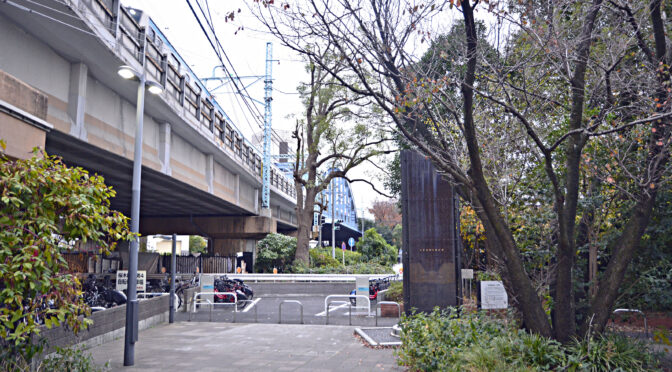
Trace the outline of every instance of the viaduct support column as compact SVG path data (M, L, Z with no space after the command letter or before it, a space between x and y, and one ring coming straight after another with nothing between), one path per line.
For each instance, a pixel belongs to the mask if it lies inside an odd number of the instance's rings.
M87 139L87 134L84 124L86 103L88 71L88 66L81 62L71 64L67 112L71 120L70 134L79 139L86 141Z

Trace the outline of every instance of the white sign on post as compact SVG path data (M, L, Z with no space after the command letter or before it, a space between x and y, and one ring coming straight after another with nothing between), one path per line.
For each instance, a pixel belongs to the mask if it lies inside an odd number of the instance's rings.
M116 277L116 290L122 291L127 289L128 281L128 270L118 270ZM136 290L140 292L146 292L146 271L142 270L137 272L137 281Z
M369 296L369 277L364 275L356 276L356 295L363 296ZM365 299L360 297L356 297L356 307L360 308L362 307L366 307L367 303Z
M504 309L508 308L508 297L502 281L481 281L481 309Z
M473 271L474 273L473 269L461 269L461 275L462 279L473 279L474 276Z

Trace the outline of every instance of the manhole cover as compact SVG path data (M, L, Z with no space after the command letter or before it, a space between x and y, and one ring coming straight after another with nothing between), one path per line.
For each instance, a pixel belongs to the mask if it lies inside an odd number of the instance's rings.
M367 342L372 346L390 346L401 345L401 342L399 338L392 335L392 327L380 327L378 328L356 328L355 331Z

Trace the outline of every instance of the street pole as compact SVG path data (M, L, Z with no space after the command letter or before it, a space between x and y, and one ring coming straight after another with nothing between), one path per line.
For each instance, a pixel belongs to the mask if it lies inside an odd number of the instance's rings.
M127 289L128 297L126 311L125 341L124 356L124 366L130 366L134 365L134 345L138 339L138 311L137 288L138 250L138 237L136 237L130 242L129 255L129 261L128 284ZM136 109L136 126L133 169L132 188L131 225L131 233L139 233L140 198L141 182L144 105L145 84L146 84L144 72L138 76L139 80Z
M334 178L332 178L331 183L331 209L332 219L331 223L332 231L332 258L336 259L335 258L335 205L334 184Z
M170 298L169 323L174 323L175 305L175 291L176 269L176 235L175 232L172 236L172 246L171 267L171 271L170 294Z

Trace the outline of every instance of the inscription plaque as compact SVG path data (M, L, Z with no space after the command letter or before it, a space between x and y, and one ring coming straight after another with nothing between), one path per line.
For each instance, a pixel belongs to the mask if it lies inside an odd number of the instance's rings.
M404 307L407 314L414 308L422 312L430 312L436 306L443 308L460 305L460 254L456 221L457 211L457 204L452 185L438 174L431 161L413 150L403 150L401 154L402 188L403 243Z

